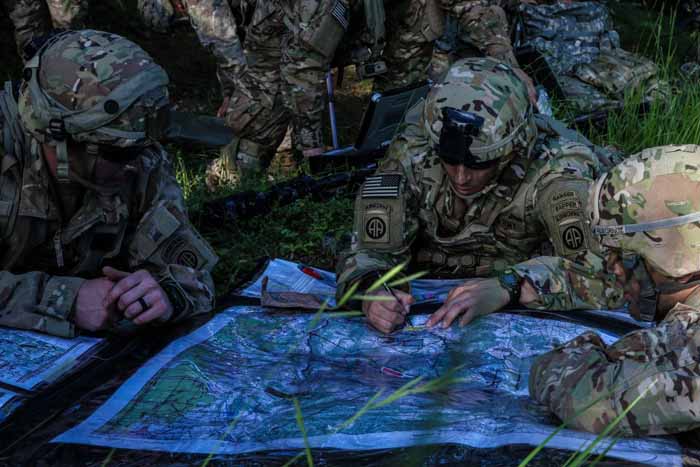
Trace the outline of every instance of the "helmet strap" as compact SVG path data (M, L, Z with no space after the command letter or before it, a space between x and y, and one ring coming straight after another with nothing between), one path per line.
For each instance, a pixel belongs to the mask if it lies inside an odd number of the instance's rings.
M57 161L56 178L59 183L65 184L70 182L70 175L68 153L67 143L66 140L58 141L56 145L55 144L56 149Z
M670 282L658 285L655 287L657 294L670 294L675 293L695 287L700 286L700 278L684 283L674 282Z
M48 132L52 139L53 145L56 149L57 161L56 178L59 183L65 184L70 182L69 173L69 159L67 143L68 137L63 120L59 119L52 119L49 123Z

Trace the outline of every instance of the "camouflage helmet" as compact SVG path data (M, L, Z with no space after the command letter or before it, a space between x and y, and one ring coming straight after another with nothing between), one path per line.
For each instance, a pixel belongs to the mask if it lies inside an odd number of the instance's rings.
M610 247L618 248L638 254L650 265L666 276L677 277L700 271L700 147L693 145L680 146L664 146L647 149L630 157L599 178L589 202L588 210L592 223L593 233L601 236L601 243Z
M18 105L23 126L41 142L62 141L68 134L74 141L121 147L143 146L157 138L162 130L169 100L167 88L168 77L165 71L138 45L118 35L94 30L62 32L49 40L26 65Z
M465 140L468 147L463 149L478 163L485 163L513 155L520 151L529 151L535 141L537 133L527 87L511 66L491 58L468 58L456 62L450 67L444 80L432 87L426 98L423 115L425 129L431 140L433 147L439 150L441 135L444 141L445 120L447 111L454 110L467 115L478 123L478 128Z

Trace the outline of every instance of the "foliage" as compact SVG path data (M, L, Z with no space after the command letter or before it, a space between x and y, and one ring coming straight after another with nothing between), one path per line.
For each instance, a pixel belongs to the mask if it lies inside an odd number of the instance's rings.
M174 152L177 178L184 192L192 221L214 248L221 259L213 274L218 294L222 294L253 272L260 259L264 257L279 257L311 264L318 267L333 269L334 261L334 246L342 234L351 230L352 222L352 198L340 196L326 200L301 199L288 206L274 207L269 214L241 220L225 225L216 230L206 229L201 221L201 209L207 201L228 195L237 190L263 190L273 182L260 179L243 180L239 186L223 188L213 193L208 192L204 183L204 172L207 161L213 159L212 155ZM276 173L277 182L285 176Z

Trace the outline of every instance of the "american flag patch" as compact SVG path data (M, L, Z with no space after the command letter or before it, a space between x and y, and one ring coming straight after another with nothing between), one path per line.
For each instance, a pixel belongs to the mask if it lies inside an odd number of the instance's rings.
M349 13L347 7L340 1L336 1L331 11L332 16L334 17L343 28L345 30L347 30L349 26Z
M362 198L398 198L399 194L399 189L402 176L397 174L389 174L387 175L376 175L367 178L363 186L362 193Z

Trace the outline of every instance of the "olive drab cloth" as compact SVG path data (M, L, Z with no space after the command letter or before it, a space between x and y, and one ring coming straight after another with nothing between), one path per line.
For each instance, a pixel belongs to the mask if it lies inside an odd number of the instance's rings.
M569 426L583 430L600 433L638 397L644 394L616 427L623 436L665 435L700 428L700 312L700 291L696 291L683 303L678 303L656 327L632 332L611 345L605 345L597 334L588 332L545 354L535 361L530 373L529 389L531 398L545 405L563 420L570 420Z
M431 276L463 278L493 275L509 267L535 284L541 297L535 308L595 308L620 303L623 294L614 284L614 278L604 273L602 253L590 237L584 214L589 189L601 168L597 157L588 146L543 131L546 125L539 120L540 133L531 152L516 155L504 169L496 181L465 204L454 193L439 158L431 148L422 119L424 101L409 110L402 130L392 143L387 156L374 176L367 180L358 194L355 205L353 243L350 249L342 254L337 266L340 296L354 283L387 271L409 259L413 270L429 272ZM519 264L540 253L543 242L550 242L557 256L539 258L537 264ZM590 294L583 297L570 284L587 283Z
M53 28L62 29L80 29L84 26L88 5L88 0L0 0L0 5L10 17L15 29L15 37L18 50L21 55L25 47L32 39L49 33Z
M540 51L556 78L564 95L560 97L580 111L589 112L612 107L622 100L626 92L640 88L647 100L664 95L667 86L657 78L658 70L656 65L647 58L626 51L621 48L619 34L614 30L609 11L603 3L589 1L559 2L540 4L520 3L518 8L523 27L522 46L531 46Z
M33 330L69 337L77 332L70 318L78 290L86 279L101 276L101 266L110 265L129 272L142 268L151 272L167 294L174 307L174 321L208 311L213 307L214 288L210 272L218 258L189 222L185 213L183 195L177 183L167 155L158 144L142 149L140 155L122 169L108 175L109 184L117 187L113 194L107 195L90 190L74 199L75 211L62 221L58 205L50 189L49 173L41 155L41 147L23 127L17 116L16 96L9 82L0 94L0 270L0 325Z

